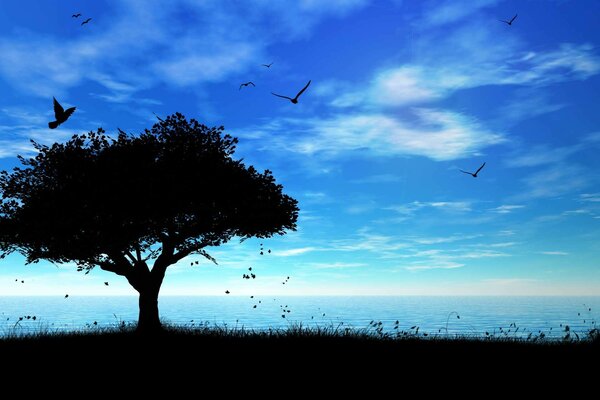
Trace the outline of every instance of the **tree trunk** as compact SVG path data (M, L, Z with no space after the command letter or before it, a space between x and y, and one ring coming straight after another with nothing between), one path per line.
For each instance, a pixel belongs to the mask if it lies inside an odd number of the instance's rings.
M158 290L147 289L140 292L139 301L139 316L137 330L139 333L150 334L158 333L162 331L162 326L159 318L158 303Z

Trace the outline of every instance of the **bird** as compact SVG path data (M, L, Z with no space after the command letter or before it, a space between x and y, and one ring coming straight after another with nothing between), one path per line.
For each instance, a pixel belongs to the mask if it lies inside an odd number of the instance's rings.
M69 296L67 293L64 298L68 298Z
M77 18L82 15L80 14L82 13L76 13L78 14L74 14L73 13L72 18Z
M89 23L92 19L93 18L88 18L82 22L81 25L83 25Z
M270 68L273 63L272 61L270 64L262 64L262 66L269 68Z
M53 96L54 111L56 120L48 123L49 129L55 129L61 124L65 122L73 113L76 109L76 107L72 107L65 110L64 109L57 100Z
M251 81L244 83L240 84L239 90L241 90L242 87L245 87L251 85L254 87L257 86L252 82Z
M468 174L474 177L475 178L477 178L478 174L481 170L486 164L485 162L484 162L475 173L470 173L472 172L465 171L461 169L460 171L464 173Z
M516 15L509 21L503 20L498 20L501 22L505 23L510 26L511 26L513 22L517 17L518 14L514 14Z
M230 292L231 291L227 290L226 289L225 294L230 294Z
M105 286L109 286L109 283L108 282L104 282Z
M287 96L280 95L272 92L271 93L275 96L283 98L290 100L293 104L297 104L299 96L306 90L311 83L311 81L310 79L303 89L299 91L295 97L296 98L291 98Z

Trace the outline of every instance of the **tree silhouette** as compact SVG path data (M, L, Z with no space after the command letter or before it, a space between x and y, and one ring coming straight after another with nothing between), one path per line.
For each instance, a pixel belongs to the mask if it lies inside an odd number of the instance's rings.
M0 210L0 258L16 251L24 255L28 264L46 260L59 263L74 262L79 270L87 273L96 266L125 277L139 293L139 311L138 331L156 331L161 329L158 308L158 296L167 268L188 255L199 254L216 263L204 248L222 244L237 236L243 240L252 237L267 238L296 228L298 209L296 200L284 194L269 170L260 173L253 167L232 158L238 140L223 132L224 127L210 128L176 113L137 136L131 136L121 131L116 140L108 138L102 128L88 134L74 135L69 141L46 146L32 142L39 153L32 159L18 158L24 166L0 172L0 189L3 195Z

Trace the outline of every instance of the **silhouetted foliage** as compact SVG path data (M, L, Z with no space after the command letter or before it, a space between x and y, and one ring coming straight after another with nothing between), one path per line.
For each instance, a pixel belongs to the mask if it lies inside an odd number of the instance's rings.
M16 251L26 256L28 264L43 260L60 263L75 262L79 270L88 272L96 266L125 277L140 294L140 309L139 330L159 328L157 298L167 267L192 254L199 254L216 262L204 249L224 243L235 237L243 239L252 237L267 238L296 228L298 209L296 200L282 193L283 187L277 183L269 170L260 173L252 166L246 167L241 160L232 159L238 139L223 133L223 127L210 128L176 113L136 137L121 131L116 140L107 137L103 129L73 137L65 143L56 143L49 147L33 142L39 154L32 159L18 158L24 166L0 173L2 200L0 207L0 258Z

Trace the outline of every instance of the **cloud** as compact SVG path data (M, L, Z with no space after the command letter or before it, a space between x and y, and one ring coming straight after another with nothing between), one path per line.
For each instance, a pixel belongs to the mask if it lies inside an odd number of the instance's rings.
M446 243L450 243L465 240L470 240L478 237L482 235L451 235L453 236L441 237L419 238L413 238L410 240L417 244L424 245L428 245Z
M466 1L454 0L448 0L441 2L435 1L435 7L428 7L426 2L425 4L428 11L423 13L423 17L418 20L415 24L417 26L425 25L427 27L439 26L457 22L462 20L476 13L482 9L496 4L499 0L470 0Z
M540 254L554 256L565 256L569 254L569 253L561 251L542 251L538 253Z
M463 267L465 264L458 263L454 262L439 262L431 264L425 263L415 263L409 266L405 266L404 269L411 271L419 271L437 269L454 269Z
M558 164L534 173L523 179L526 187L525 191L514 198L516 199L528 199L560 196L585 187L591 184L587 170L577 165Z
M491 211L500 214L508 214L515 210L524 208L526 206L522 205L502 205L495 208L489 210Z
M472 210L471 203L464 201L450 201L428 202L413 201L415 202L387 207L385 209L394 211L403 215L410 216L414 214L418 211L425 208L431 208L444 211L455 212L468 212Z
M477 26L459 30L436 43L429 43L429 53L438 56L412 60L402 65L390 67L378 71L370 82L361 89L348 91L337 94L331 105L338 107L351 107L359 105L375 105L383 107L393 107L422 104L436 101L449 96L457 91L487 86L502 86L506 85L536 88L562 82L587 79L600 72L600 58L595 54L593 45L562 43L558 49L535 53L530 52L524 53L517 51L522 46L510 42L498 43L489 29ZM543 112L551 112L563 106L546 103L542 97L528 96L517 103L519 107L543 107ZM522 109L510 105L505 107L505 111L513 118L523 118ZM512 58L506 58L502 54L518 54ZM451 52L447 53L443 49L444 43ZM469 58L470 62L465 64L464 60Z
M304 254L315 251L319 250L318 249L314 247L303 247L301 248L297 248L282 250L273 253L274 256L279 257L291 257Z
M307 264L307 267L317 269L344 269L364 267L368 264L360 263L354 263L336 262L331 263L311 263Z
M584 202L588 202L595 203L600 202L600 193L584 193L579 196L579 199Z
M381 114L356 113L352 114L339 114L328 118L288 119L270 122L264 126L250 129L274 142L270 149L283 150L305 155L322 155L326 157L333 157L353 151L367 151L375 155L388 156L407 155L424 156L438 161L455 159L478 154L482 148L506 141L501 134L492 132L483 127L476 119L460 113L421 108L412 110L416 121L409 122ZM284 137L282 131L291 133ZM279 134L266 135L270 132Z
M523 153L511 158L506 161L507 166L519 168L524 167L531 167L549 164L555 164L563 161L584 148L583 144L579 143L571 146L557 147L552 148L546 145L537 145L529 149L527 153Z
M160 0L147 0L142 8L137 0L116 0L109 3L100 16L94 18L93 28L65 37L23 31L18 35L11 34L0 36L0 75L11 85L33 96L46 97L63 93L68 89L90 81L103 86L109 92L97 94L109 102L122 102L132 93L162 84L185 86L224 80L229 75L244 71L259 61L270 44L309 34L313 27L325 18L342 16L367 5L366 0L338 0L323 2L308 0L289 2L277 2L262 0L247 3L237 2L172 0L167 8ZM174 25L173 21L185 21Z

